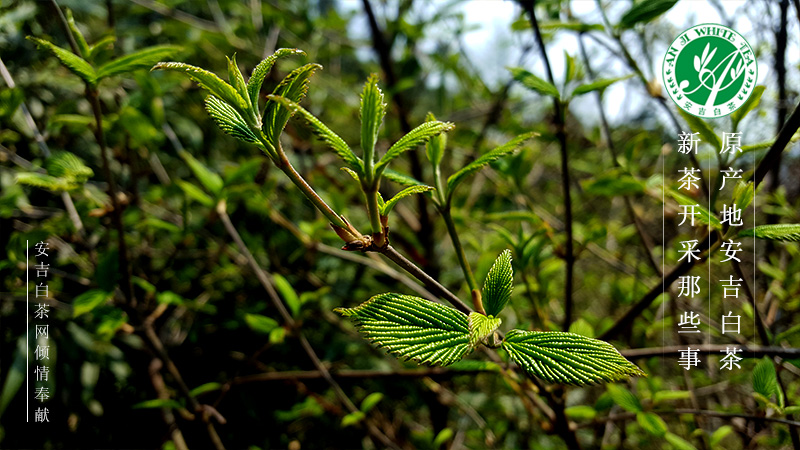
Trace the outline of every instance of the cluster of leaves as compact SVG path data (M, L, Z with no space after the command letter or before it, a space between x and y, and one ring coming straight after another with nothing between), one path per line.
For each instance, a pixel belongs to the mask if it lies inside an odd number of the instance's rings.
M513 287L513 273L510 251L506 250L497 259L487 275L482 292L487 314L473 312L468 315L454 309L419 298L397 294L380 294L354 308L338 308L338 312L354 321L367 338L399 357L425 364L448 365L460 360L482 343L486 345L502 322L498 315L510 300ZM631 376L641 376L645 373L628 361L611 345L605 342L573 333L546 331L523 331L515 329L507 333L500 346L529 374L550 382L580 385L602 382L625 380Z

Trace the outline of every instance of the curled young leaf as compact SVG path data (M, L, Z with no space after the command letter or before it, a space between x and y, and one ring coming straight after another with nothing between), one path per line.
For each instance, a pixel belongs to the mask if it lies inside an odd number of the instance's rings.
M503 321L499 318L486 316L486 315L476 312L472 312L469 316L469 341L471 346L475 347L482 341L493 333Z
M510 300L513 287L513 269L511 263L511 250L505 249L496 260L487 275L483 290L483 304L487 314L491 316L497 316Z
M447 122L432 121L424 123L418 126L401 138L393 145L389 149L386 153L375 166L375 176L379 178L390 162L404 152L413 149L426 142L430 139L454 128L454 124Z
M367 167L371 167L374 160L374 150L378 135L385 113L384 95L378 86L378 75L372 73L365 84L361 97L360 113L361 119L361 145L363 153L363 157Z
M268 98L273 99L278 96L283 97L293 102L298 103L305 97L310 82L310 78L317 69L321 69L321 65L311 63L298 68L289 73L279 84ZM279 138L291 116L295 111L284 107L280 104L273 102L269 102L266 107L264 116L262 129L271 143L277 148L279 144Z
M401 199L411 195L416 194L422 193L428 191L434 190L434 188L430 186L422 185L414 185L404 189L398 193L393 197L387 201L385 203L380 209L380 216L387 216L393 208Z
M281 48L277 50L271 55L260 62L254 69L251 76L248 81L247 86L247 90L251 103L255 109L258 109L258 96L264 80L277 60L282 57L296 54L305 55L305 54L302 50L296 49Z
M205 103L206 110L212 118L223 131L228 134L243 141L251 143L256 142L257 138L240 114L232 107L215 96L211 95L206 98Z
M238 111L240 115L244 118L248 117L248 103L231 85L225 82L213 73L198 67L183 63L175 62L161 62L153 66L152 70L169 70L183 73L196 82L204 89L225 102Z

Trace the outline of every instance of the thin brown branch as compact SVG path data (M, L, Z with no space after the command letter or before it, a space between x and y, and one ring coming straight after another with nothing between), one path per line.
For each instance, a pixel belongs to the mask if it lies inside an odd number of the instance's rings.
M423 283L429 291L443 298L449 302L460 311L466 314L472 312L471 308L464 303L456 296L436 280L406 258L390 245L389 245L380 250L380 252Z
M445 379L460 375L469 375L484 372L493 372L493 369L462 371L439 367L418 369L400 369L392 371L374 370L338 370L329 372L331 377L340 381L347 380L359 381L366 379L412 379L428 377L440 379ZM260 382L277 382L284 381L324 379L324 374L319 370L312 370L308 371L292 371L270 372L236 377L230 381L232 385Z
M172 440L178 450L189 450L181 431L178 426L171 408L164 406L161 410L162 418L169 429ZM160 372L163 365L162 361L157 358L153 358L148 370L152 384L157 394L157 398L164 400L168 400L170 396Z

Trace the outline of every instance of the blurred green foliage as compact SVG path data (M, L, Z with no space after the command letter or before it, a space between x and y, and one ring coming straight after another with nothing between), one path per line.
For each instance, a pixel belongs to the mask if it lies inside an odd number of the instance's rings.
M676 1L616 2L592 21L577 20L568 1L536 2L545 45L580 36L591 51L589 60L567 51L554 84L542 77L528 18L518 7L509 40L496 50L517 45L523 57L498 79L490 81L464 46L470 28L460 2L370 2L383 42L373 39L362 3L313 0L282 2L252 0L59 2L73 11L68 23L86 37L76 43L87 65L74 59L59 17L49 3L17 0L0 5L0 56L17 86L0 88L0 343L0 448L183 448L211 448L210 422L226 448L382 448L369 427L376 427L401 448L566 448L571 434L586 448L790 448L793 444L789 424L798 410L800 358L764 359L744 355L740 370L719 372L719 354L689 372L659 353L634 360L649 376L625 383L575 388L542 385L504 367L510 356L501 349L502 365L477 352L445 369L425 369L387 357L386 352L365 343L351 324L333 312L387 291L420 296L414 280L388 261L337 250L343 244L322 214L253 146L224 134L205 111L202 90L184 77L145 70L158 60L183 61L218 74L228 73L228 55L247 73L277 48L302 48L307 54L278 60L266 77L260 100L289 72L310 62L322 65L301 105L349 143L364 142L359 120L359 94L372 73L379 73L388 107L374 147L380 154L430 113L456 127L440 140L423 147L394 160L379 193L390 200L411 176L448 194L441 198L422 193L392 204L391 242L463 300L472 294L445 222L457 230L465 259L482 281L503 249L513 254L514 289L500 329L560 330L564 314L565 228L558 140L551 97L563 104L571 183L576 268L572 333L599 338L661 279L652 259L675 263L680 240L699 238L704 228L677 228L679 205L702 196L677 192L676 173L687 161L674 150L677 132L659 104L653 56L680 28L661 17ZM722 203L755 195L757 229L740 231L747 252L759 258L742 266L747 275L757 271L755 292L767 342L759 335L751 303L741 302L743 343L800 348L800 251L796 152L786 151L778 183L757 187L744 183L716 198L704 222L721 225L714 215ZM25 283L25 243L51 242L50 315L50 424L24 424L26 336ZM299 118L292 118L280 140L290 160L330 206L364 231L370 227L360 186L339 169L342 164ZM780 100L771 79L744 111L714 124L677 116L680 126L703 134L709 154L723 131L744 130L745 154L726 163L745 169L745 181L772 143L776 106ZM703 344L673 333L683 304L667 291L611 341L619 349ZM126 302L117 231L90 98L96 91L112 176L115 181L135 307ZM612 154L592 98L634 91L648 104L636 118L611 126ZM284 322L227 229L217 206L221 203L259 266L266 270L296 326ZM301 332L356 408L349 410L305 353ZM716 286L696 301L722 314L721 289ZM776 43L760 36L754 44L761 62L772 59ZM787 83L797 92L797 55L789 55ZM25 116L31 115L51 152L47 158ZM26 35L48 41L64 50L39 49ZM714 276L727 277L731 269L714 258ZM172 370L152 342L162 343L177 371ZM733 343L712 325L713 343ZM726 164L703 159L707 175ZM73 202L81 230L63 199ZM753 15L754 28L772 15ZM387 55L391 74L373 47ZM757 5L774 13L777 5Z

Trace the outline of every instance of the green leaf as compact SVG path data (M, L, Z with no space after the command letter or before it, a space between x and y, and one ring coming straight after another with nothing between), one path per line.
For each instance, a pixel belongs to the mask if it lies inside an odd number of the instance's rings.
M411 150L444 132L448 131L454 128L454 124L447 122L434 121L421 124L412 130L392 145L386 153L375 166L375 178L380 177L382 173L390 162L404 152Z
M755 366L752 373L752 383L754 391L764 396L765 398L770 399L773 394L777 395L778 391L777 374L772 360L767 357L763 357Z
M699 202L673 189L667 189L665 193L672 197L675 201L681 205L688 205L690 206L695 205L695 211L700 214L695 219L706 225L710 225L716 229L721 229L722 225L719 219L714 215L709 212L706 208L699 204Z
M92 61L96 58L100 51L104 49L107 46L116 42L116 37L112 35L108 35L101 38L95 42L95 44L89 46L89 50L88 54L84 55L87 61Z
M729 425L724 425L714 430L710 437L710 445L712 449L718 448L718 447L723 439L734 431L733 427Z
M719 152L722 148L722 142L719 137L708 123L703 119L688 113L679 108L678 110L681 115L688 124L693 132L698 132L702 138L702 142L709 143Z
M610 344L600 340L564 332L522 331L514 329L506 335L502 347L508 352L512 359L530 375L535 376L549 382L581 385L598 383L604 381L621 381L633 376L646 376L640 369L628 361Z
M677 3L677 0L642 0L634 4L623 16L619 24L620 28L632 28L635 24L640 23L649 22L670 9Z
M540 94L553 97L559 99L560 95L557 89L554 85L543 79L542 79L522 68L516 67L508 68L514 79L521 83L523 86Z
M305 120L313 132L329 146L347 165L351 169L361 176L364 172L363 163L353 152L344 140L326 126L318 119L309 112L295 102L285 98L270 95L268 98L282 105L292 111L300 114Z
M222 178L217 174L213 172L188 152L184 150L179 150L178 152L180 157L185 161L194 175L207 190L217 197L220 195L224 184Z
M564 83L565 85L572 81L576 74L576 69L577 71L575 60L565 49L564 54L565 58Z
M258 97L264 80L277 60L283 57L296 54L305 55L303 51L296 49L281 48L260 62L254 69L251 76L248 81L247 86L247 90L251 103L256 110L258 110Z
M44 174L36 172L20 172L16 174L16 182L22 184L49 190L55 192L72 190L81 186L68 180L62 178L54 177Z
M62 178L72 183L82 184L86 182L94 173L92 169L85 165L82 159L70 152L64 151L54 151L51 155L45 162L45 167L49 175L56 177Z
M448 178L447 183L447 193L448 197L452 196L455 189L464 179L478 171L488 164L500 158L512 153L525 141L539 134L531 132L516 137L504 144L484 154L477 159L455 173Z
M775 224L771 225L763 225L741 231L738 235L738 237L754 237L762 239L781 241L789 241L796 242L800 241L800 224Z
M597 411L593 407L586 405L578 405L574 406L565 408L564 412L567 417L572 420L591 420L596 417Z
M278 291L290 310L293 317L297 317L299 313L301 305L301 301L296 292L289 282L284 277L279 274L273 274L272 276L276 290Z
M438 449L444 445L447 442L453 438L455 432L450 428L448 427L441 430L436 436L433 441L433 448Z
M220 383L216 382L210 382L201 385L191 390L190 391L190 395L195 397L205 393L219 390L223 387Z
M66 8L66 17L69 29L74 38L76 43L79 50L80 56L84 57L88 57L90 51L86 40L84 36L80 31L76 25L72 11L70 8Z
M304 98L307 91L311 76L316 70L322 67L318 64L307 64L296 69L289 73L279 84L268 98L274 100L274 97L283 97L293 102L298 103ZM278 148L280 135L283 131L289 118L297 111L279 103L273 102L268 102L266 106L264 117L264 122L262 129L274 147Z
M650 434L657 437L663 437L668 430L666 423L657 414L650 412L637 412L636 417L637 421L642 428L643 429Z
M383 399L384 395L380 392L373 392L366 397L361 403L360 408L361 411L366 414L372 409Z
M355 411L344 416L341 421L341 426L346 427L354 425L359 423L365 418L365 414L360 411Z
M468 319L469 327L469 341L471 346L475 347L482 341L493 333L503 321L499 318L484 315L484 314L477 312L471 312Z
M378 85L378 74L371 74L364 86L361 98L360 112L361 124L361 147L363 152L363 156L365 161L369 160L369 167L374 160L374 151L380 127L381 127L385 113L386 104L384 102L384 96Z
M674 450L697 450L695 446L690 443L682 438L670 432L667 432L664 437Z
M688 391L680 390L668 390L664 391L660 391L656 392L653 396L653 403L656 404L662 403L667 401L680 400L685 400L690 398L690 394Z
M434 166L438 166L440 164L443 157L447 141L447 135L443 133L429 140L426 144L426 155L428 159ZM431 122L436 121L435 117L431 112L426 117L426 122Z
M607 391L615 403L624 409L630 412L637 413L643 411L643 408L638 398L626 388L622 386L614 384L610 384L606 386Z
M245 321L248 326L254 331L261 334L270 334L271 331L279 326L278 322L273 319L272 318L257 314L251 314L247 313L249 314L245 314Z
M278 327L273 329L269 332L269 342L274 345L284 342L285 337L286 329L282 327Z
M184 304L186 300L180 295L172 291L167 290L157 294L156 299L157 303L167 305L174 305L178 306Z
M72 303L73 311L73 318L75 318L90 311L103 304L113 297L113 294L98 289L94 289L85 292L74 298Z
M748 114L750 112L757 107L765 89L764 85L759 85L754 87L750 96L739 109L730 114L733 128L738 130L738 125Z
M220 79L216 74L192 65L176 62L161 62L153 66L152 70L168 70L183 73L189 76L189 78L196 82L204 89L208 91L214 96L220 99L238 111L242 117L248 117L247 113L248 105L247 101L229 84Z
M183 180L176 180L176 184L181 188L187 197L191 198L198 202L207 207L214 207L214 200L207 194L201 189L191 183L187 182Z
M97 81L97 75L93 67L85 60L72 52L57 46L48 41L27 35L27 39L35 43L38 48L47 50L59 59L62 64L90 85L94 86Z
M395 171L391 169L386 169L383 174L383 177L389 180L402 185L407 186L425 186L425 184L409 175Z
M387 201L385 203L380 209L380 215L387 216L396 204L402 199L411 195L416 194L422 193L428 191L434 190L434 188L430 186L424 185L414 185L409 187L408 187L399 192L393 197Z
M354 321L362 333L369 339L400 358L411 359L421 364L449 365L463 358L471 349L469 339L468 316L454 309L413 296L390 293L378 295L354 308L338 308L334 310Z
M590 83L581 85L575 88L572 94L574 96L572 97L581 95L598 90L602 92L604 90L611 85L619 81L625 80L634 76L631 74L623 77L612 78L608 79L599 79L594 81Z
M251 109L253 105L252 105L244 78L236 62L236 55L235 52L232 58L226 58L228 63L228 72L229 82L234 89L243 97Z
M511 264L512 258L511 251L506 248L498 257L489 271L485 280L482 293L484 307L487 314L491 316L495 316L499 314L510 300L513 287L513 269Z
M149 47L126 55L108 62L100 66L97 71L97 80L142 69L149 69L160 60L170 56L179 51L181 47L167 45Z
M237 110L213 95L209 95L205 100L205 107L208 113L223 132L243 141L253 143L257 141L257 137L251 130Z

